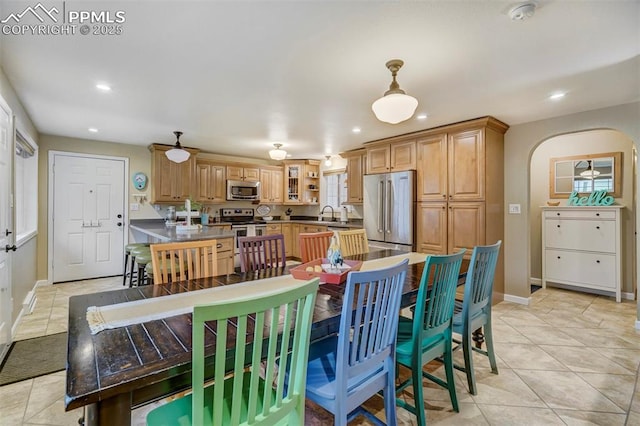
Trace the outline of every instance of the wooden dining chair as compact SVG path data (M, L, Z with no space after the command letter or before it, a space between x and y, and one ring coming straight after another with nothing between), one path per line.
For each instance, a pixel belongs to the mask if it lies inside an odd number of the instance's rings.
M241 270L243 272L250 272L286 266L285 243L283 234L243 237L238 238L239 253Z
M177 242L153 244L150 246L152 257L153 276L154 284L158 284L188 279L193 279L213 276L217 275L217 240L203 240L201 241Z
M363 414L373 420L377 420L361 406L364 402L382 390L383 395L387 425L396 425L395 382L395 346L401 298L409 261L405 260L388 268L348 273L342 306L342 312L338 334L312 344L309 350L309 365L307 371L307 398L334 414L334 425L344 425L358 414Z
M409 404L405 399L398 398L396 403L416 416L418 425L424 426L426 422L422 381L424 377L449 390L454 411L459 411L454 379L452 348L452 322L456 290L459 273L465 249L451 255L427 256L418 292L413 318L399 317L396 356L396 362L411 370L411 377L396 387L396 392L399 393L412 384L414 405ZM446 382L422 370L423 366L435 359L444 359Z
M305 396L305 385L311 325L319 279L315 279L265 296L250 294L238 301L220 301L207 306L194 306L192 332L192 394L176 399L149 412L147 416L147 425L195 425L200 426L304 424ZM207 360L205 349L207 342L215 342L215 355ZM289 366L289 374L276 374L275 368L277 364ZM209 385L211 375L214 383Z
M365 229L355 229L357 230L339 231L337 232L342 253L343 256L348 256L360 254L369 253L369 247L368 240Z
M330 245L331 239L334 234L331 230L326 232L306 233L300 233L299 237L300 255L302 263L306 263L316 259L327 257L327 251Z
M453 319L453 332L461 335L461 341L454 339L457 344L454 351L462 347L464 358L464 367L455 365L455 368L465 372L470 393L476 395L477 391L473 366L473 350L488 357L492 373L498 374L498 370L495 355L492 336L491 317L491 305L494 277L500 249L501 241L491 245L474 247L466 277L462 304L456 301L455 312ZM483 350L479 347L474 347L472 343L472 333L482 328L487 350Z

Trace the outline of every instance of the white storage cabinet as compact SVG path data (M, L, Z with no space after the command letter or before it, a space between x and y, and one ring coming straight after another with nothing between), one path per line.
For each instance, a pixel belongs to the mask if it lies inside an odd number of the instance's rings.
M546 288L547 281L579 288L615 293L616 301L621 302L622 269L621 264L621 210L624 206L608 206L606 207L542 207L542 287Z

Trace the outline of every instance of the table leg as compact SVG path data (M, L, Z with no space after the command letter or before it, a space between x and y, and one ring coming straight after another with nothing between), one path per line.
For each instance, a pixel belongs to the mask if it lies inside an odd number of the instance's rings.
M115 425L124 426L131 425L131 393L125 393L104 400L100 402L89 405L85 411L84 426L110 426Z

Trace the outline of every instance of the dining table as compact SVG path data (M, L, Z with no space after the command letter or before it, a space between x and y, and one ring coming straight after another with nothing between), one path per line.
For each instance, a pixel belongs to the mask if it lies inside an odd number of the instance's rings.
M234 273L226 275L130 288L70 297L69 304L68 341L65 407L67 411L84 406L83 424L88 425L131 425L131 410L189 389L191 385L191 343L192 331L191 312L92 333L87 320L87 309L92 306L104 307L139 300L168 297L178 294L254 281L258 287L261 280L290 274L289 266L248 273ZM321 284L317 294L310 340L315 341L336 333L339 328L345 284ZM425 261L409 264L404 286L401 307L408 307L415 304ZM382 250L345 258L364 262L404 254L396 250ZM469 260L464 259L458 283L463 283ZM215 341L207 347L207 353L215 353Z

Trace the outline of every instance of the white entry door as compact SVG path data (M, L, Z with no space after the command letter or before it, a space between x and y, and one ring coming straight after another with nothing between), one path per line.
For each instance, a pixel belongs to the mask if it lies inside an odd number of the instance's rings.
M11 197L11 167L13 155L13 136L12 115L11 111L2 98L0 98L0 359L1 361L11 341L11 323L12 316L11 293L11 272L10 263L12 251L6 250L12 246L13 236Z
M110 276L123 274L124 215L125 160L95 158L60 154L55 154L53 160L53 273L52 282L59 282Z

